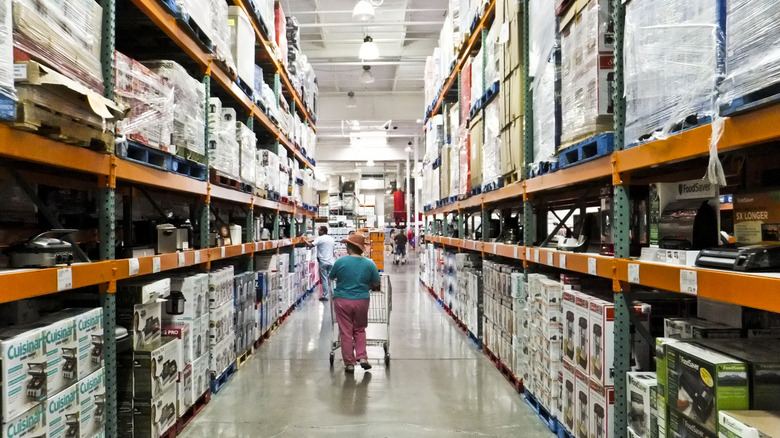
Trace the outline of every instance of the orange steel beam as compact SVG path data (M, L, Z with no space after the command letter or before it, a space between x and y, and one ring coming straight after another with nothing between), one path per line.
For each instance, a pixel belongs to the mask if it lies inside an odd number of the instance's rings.
M14 129L4 125L0 125L0 155L9 158L44 164L56 167L65 168L87 173L108 176L111 156L83 148L66 144L32 133Z
M58 271L68 267L55 267L57 268L36 269L32 270L6 271L0 274L0 289L4 292L0 293L0 303L5 303L23 299L46 295L58 292ZM111 282L114 278L113 273L114 261L105 261L72 265L70 268L72 276L72 288L79 288Z
M204 181L200 181L187 177L125 160L120 159L116 161L116 179L121 180L130 181L136 183L200 195L206 193L208 184Z

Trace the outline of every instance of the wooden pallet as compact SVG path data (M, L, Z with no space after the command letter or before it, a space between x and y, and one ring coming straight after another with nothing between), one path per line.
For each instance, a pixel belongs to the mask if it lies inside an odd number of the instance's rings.
M209 403L211 399L211 393L208 389L203 395L196 400L194 404L183 413L179 418L176 425L177 434L181 434L184 429L205 407Z
M510 172L503 176L504 184L507 185L515 183L519 181L520 179L520 173L517 171L512 171L514 172Z
M241 182L238 180L226 175L218 170L211 168L210 171L210 183L230 188L236 190L241 190Z
M252 356L253 354L253 347L249 347L251 348L245 352L237 357L236 364L238 369L242 368L246 363Z
M228 368L210 382L211 393L216 394L224 388L224 387L235 374L237 370L236 362L233 362Z

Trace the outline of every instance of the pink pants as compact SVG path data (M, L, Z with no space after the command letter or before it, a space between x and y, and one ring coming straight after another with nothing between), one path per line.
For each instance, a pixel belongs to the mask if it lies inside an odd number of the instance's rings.
M339 327L341 343L342 357L345 365L356 365L356 360L367 359L366 344L366 329L368 322L369 299L355 300L340 298L334 298L335 313Z

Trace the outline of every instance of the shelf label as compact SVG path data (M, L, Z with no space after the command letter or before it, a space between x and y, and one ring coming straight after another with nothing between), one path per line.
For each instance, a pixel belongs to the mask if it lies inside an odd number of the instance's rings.
M245 252L246 246L247 245L243 244L241 246L241 254L245 254L246 250Z
M547 255L547 265L554 266L554 256L552 252L548 252Z
M57 292L70 289L74 288L73 287L72 274L72 267L67 267L65 268L61 268L57 270Z
M687 270L680 270L680 291L687 294L698 295L697 271Z
M223 258L223 260L226 256L226 246L225 248L224 246L220 248L221 252L221 258Z
M597 262L596 258L590 257L588 259L588 274L596 276L597 274Z
M636 284L640 283L640 265L635 263L628 263L628 282L631 283L636 283Z
M152 272L155 273L159 273L161 270L161 261L160 257L153 257L152 262Z
M559 262L560 268L565 269L566 269L566 254L560 254L559 257Z
M255 242L255 250L253 251L257 252L260 251L260 244L259 242Z
M201 262L201 255L200 251L196 251L194 254L194 264L200 264Z
M519 249L517 246L514 249L514 258L517 259L518 259L518 255Z
M136 258L132 258L128 260L129 271L129 275L131 276L136 275L139 273L140 268L140 264L138 259Z
M532 260L531 254L531 250L530 248L526 248L526 260Z
M179 252L178 255L178 266L181 267L185 266L186 264L185 252Z
M534 262L538 264L540 263L540 252L539 250L535 250L534 253Z

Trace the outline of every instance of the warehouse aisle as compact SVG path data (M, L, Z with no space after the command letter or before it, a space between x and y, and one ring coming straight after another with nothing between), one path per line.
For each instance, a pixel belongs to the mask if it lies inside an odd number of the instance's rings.
M419 285L417 264L389 268L394 294L391 322L391 365L388 369L380 359L381 349L369 349L369 356L374 366L368 373L358 369L354 376L345 375L339 352L334 369L329 369L328 358L332 332L329 306L310 298L291 316L185 430L184 438L207 437L315 437L344 436L375 437L439 437L478 436L488 437L521 436L528 438L554 437L495 368L455 326L449 318Z

